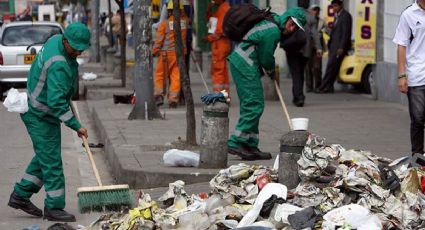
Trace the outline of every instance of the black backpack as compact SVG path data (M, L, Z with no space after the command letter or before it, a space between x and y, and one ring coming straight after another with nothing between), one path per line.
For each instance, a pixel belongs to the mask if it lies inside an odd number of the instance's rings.
M231 7L226 14L223 21L223 32L230 40L238 42L243 41L243 38L248 31L253 28L255 24L265 19L276 23L273 18L270 8L264 9L258 9L255 5L248 3L243 3Z

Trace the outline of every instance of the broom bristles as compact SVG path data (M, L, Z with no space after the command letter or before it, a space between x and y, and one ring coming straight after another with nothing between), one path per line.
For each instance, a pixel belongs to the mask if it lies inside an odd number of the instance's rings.
M120 211L126 208L131 208L134 203L134 199L130 192L129 187L125 188L124 186L100 186L98 187L92 187L80 188L78 194L78 205L80 213L94 212L111 211Z

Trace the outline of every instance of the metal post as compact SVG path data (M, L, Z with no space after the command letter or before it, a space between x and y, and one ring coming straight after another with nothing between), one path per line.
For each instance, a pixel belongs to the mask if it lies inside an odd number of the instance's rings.
M155 103L153 95L153 60L151 51L152 31L151 32L152 25L152 21L149 14L150 0L134 0L133 3L134 16L133 25L134 30L135 54L134 85L136 96L136 103L128 118L129 120L138 119L148 119L161 118L161 115Z
M100 49L99 40L100 35L99 30L99 10L100 4L99 0L92 0L91 3L91 16L92 16L91 20L92 24L91 33L92 33L91 38L91 49L90 62L99 62L100 60L100 56L99 47Z
M201 146L199 168L227 168L227 142L229 130L229 120L228 116L229 106L225 103L216 103L213 105L205 105L203 109L204 110L202 118L201 127Z

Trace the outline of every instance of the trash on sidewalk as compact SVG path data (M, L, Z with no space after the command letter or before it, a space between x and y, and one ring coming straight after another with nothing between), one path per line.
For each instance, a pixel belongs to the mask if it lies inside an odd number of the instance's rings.
M22 229L23 230L41 230L40 226L36 224L33 224L29 226Z
M211 191L202 192L198 194L188 195L184 189L185 182L181 181L170 183L168 191L158 199L159 203L151 199L149 194L139 193L139 206L124 213L113 213L102 216L87 229L137 229L193 229L197 230L216 229L319 229L327 230L340 229L374 230L379 229L419 229L425 227L425 167L411 167L409 157L393 160L376 156L370 152L357 150L346 150L340 145L326 145L324 139L311 134L298 163L298 174L302 180L294 190L288 192L286 186L277 182L277 168L240 163L221 170L210 182ZM185 161L179 165L186 165Z
M83 73L82 78L84 80L91 81L96 79L97 77L97 75L91 72L87 73L85 73L87 72Z
M131 94L119 95L113 94L113 98L114 104L135 104L135 93L133 93Z
M171 149L164 153L163 158L164 163L166 166L187 167L197 167L199 164L200 155L197 153L185 150Z
M28 111L27 93L25 92L19 92L16 88L12 88L8 91L6 99L4 100L3 105L7 108L8 112L11 112L24 113Z

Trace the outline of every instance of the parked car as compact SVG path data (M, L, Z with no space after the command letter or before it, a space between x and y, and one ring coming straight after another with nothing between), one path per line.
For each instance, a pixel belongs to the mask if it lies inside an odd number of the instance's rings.
M0 100L2 99L5 91L12 87L18 87L26 85L28 73L37 53L45 42L52 36L56 34L63 34L63 28L59 23L51 22L34 22L28 21L26 22L13 22L3 25L0 30Z

